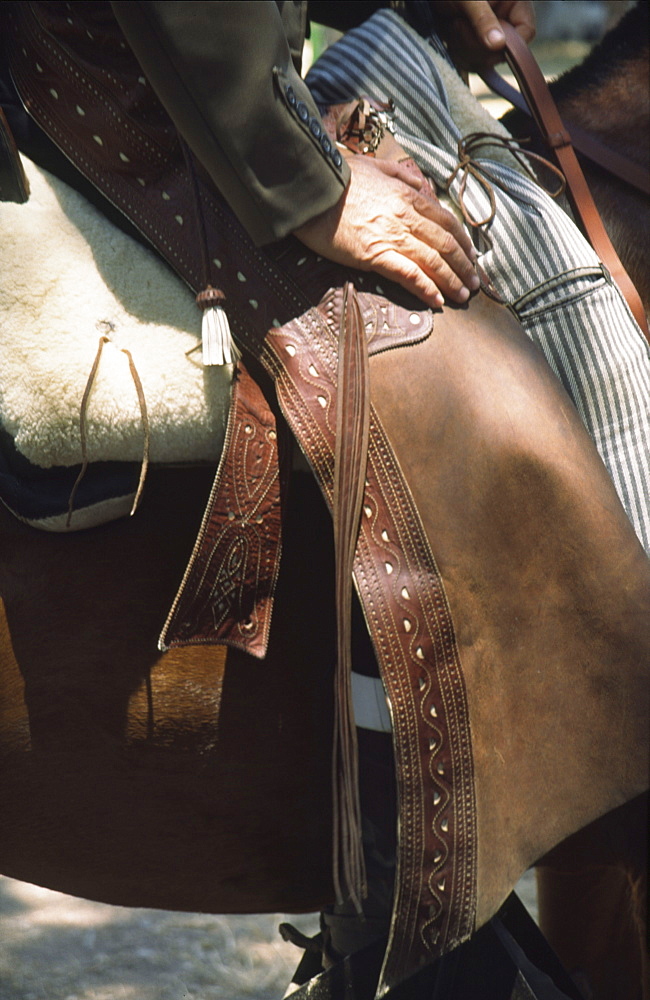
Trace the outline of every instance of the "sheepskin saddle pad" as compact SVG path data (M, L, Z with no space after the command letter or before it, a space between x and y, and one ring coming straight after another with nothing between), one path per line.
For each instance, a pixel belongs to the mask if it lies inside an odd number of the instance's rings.
M69 495L80 463L86 458L90 469L75 495L75 512L68 527L82 529L129 512L142 458L146 424L150 460L156 463L219 462L230 400L231 371L225 367L203 367L200 349L201 316L190 290L151 252L109 222L77 191L22 157L31 192L27 203L0 202L0 498L23 519L47 530L66 530ZM81 411L85 422L85 450L82 446Z
M31 194L26 203L0 202L0 499L26 522L48 530L79 530L129 513L135 496L143 454L145 423L135 378L141 381L146 409L150 460L155 463L219 462L230 401L230 371L220 367L203 367L200 354L200 315L191 292L156 256L112 224L79 193L22 156ZM474 100L450 66L438 58L455 117L464 132L483 130L508 137L508 133ZM83 459L90 463L74 494L74 515L68 516L70 497ZM510 152L495 146L490 155L522 169ZM85 424L85 449L81 439L81 415ZM101 342L102 348L96 373L91 379Z

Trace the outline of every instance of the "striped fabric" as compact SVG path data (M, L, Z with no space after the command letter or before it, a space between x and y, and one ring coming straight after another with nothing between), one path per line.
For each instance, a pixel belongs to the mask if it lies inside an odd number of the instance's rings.
M650 555L650 351L624 299L584 238L559 205L519 170L490 157L490 146L473 156L493 188L497 205L494 222L472 233L483 268L494 287L515 312L529 337L539 346L575 404L602 457L640 541ZM461 135L451 116L450 102L439 67L445 51L438 39L424 40L391 10L382 10L326 51L306 78L318 105L329 105L365 95L395 104L396 139L440 188L444 187L458 161L458 141ZM481 185L470 176L464 200L474 220L489 215L489 199ZM456 178L449 193L457 201L460 178Z

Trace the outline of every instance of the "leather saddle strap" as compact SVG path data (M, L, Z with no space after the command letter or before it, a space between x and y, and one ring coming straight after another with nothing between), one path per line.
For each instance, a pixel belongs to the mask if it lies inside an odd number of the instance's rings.
M570 133L572 144L576 151L611 174L644 194L650 196L650 177L640 165L626 158L598 140L591 134L568 119L563 120ZM491 68L480 73L481 78L492 91L502 97L519 110L532 117L528 104L519 91L508 83L495 69Z
M518 82L538 126L545 140L553 150L567 181L567 190L575 213L588 240L621 289L636 320L648 340L650 336L644 309L638 293L622 264L607 234L573 148L571 137L565 127L541 70L528 47L514 28L506 23L502 23L506 38L506 58Z
M341 903L347 894L361 913L361 899L365 892L365 871L361 840L361 816L358 786L358 752L351 686L352 656L352 631L351 620L353 568L364 492L368 449L370 410L368 350L362 314L353 285L350 281L344 286L342 311L339 334L336 406L336 437L332 512L335 553L335 591L337 626L336 709L333 762L334 801L334 859L333 872L337 896Z

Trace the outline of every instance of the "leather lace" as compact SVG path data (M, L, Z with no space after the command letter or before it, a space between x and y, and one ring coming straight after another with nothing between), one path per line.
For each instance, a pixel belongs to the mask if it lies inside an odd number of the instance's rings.
M99 339L99 346L89 375L80 406L80 435L82 458L81 468L73 486L69 497L66 527L70 527L73 513L75 500L78 489L87 471L89 463L87 447L87 433L86 429L88 402L95 380L105 343L112 342L110 337L103 335ZM136 511L140 501L149 465L150 437L150 428L146 403L143 387L132 356L131 352L125 348L120 348L121 352L126 355L138 400L143 428L143 453L138 484L130 513L132 516Z
M542 185L551 197L556 198L564 193L566 184L562 171L545 158L529 150L521 149L521 141L517 142L507 137L487 132L472 132L458 140L458 162L446 182L446 189L449 194L451 186L460 173L461 179L458 194L458 203L466 223L475 228L491 225L496 213L496 201L492 185L489 180L490 169L476 157L479 152L491 146L506 149L517 161L531 179L540 184L528 161L534 161L544 166L558 179L558 186L554 191ZM466 203L465 194L469 177L474 178L481 186L489 199L490 211L483 219L477 220L473 218Z

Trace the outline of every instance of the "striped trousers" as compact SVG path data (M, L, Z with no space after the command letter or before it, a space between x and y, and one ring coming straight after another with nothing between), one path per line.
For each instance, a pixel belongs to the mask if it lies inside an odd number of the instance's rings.
M538 345L573 401L608 470L621 501L645 550L650 554L650 350L621 293L569 217L533 179L485 145L473 157L494 192L497 212L489 226L478 227L472 235L480 255L480 263L495 290L516 314L527 335ZM460 131L453 118L448 89L450 65L438 38L424 39L391 10L381 10L329 48L311 69L306 81L320 106L366 96L395 103L395 138L434 182L443 190L457 163ZM491 213L488 195L482 184L469 175L463 200L473 219L484 219ZM449 187L452 200L459 201L460 176Z

